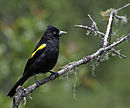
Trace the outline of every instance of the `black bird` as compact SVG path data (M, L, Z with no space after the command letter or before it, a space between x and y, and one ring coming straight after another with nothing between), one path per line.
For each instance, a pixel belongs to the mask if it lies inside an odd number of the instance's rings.
M35 48L32 54L28 60L25 67L24 72L21 78L20 78L9 92L7 95L7 96L12 97L15 95L17 87L20 85L23 85L26 80L30 77L34 75L35 77L36 84L39 82L36 79L36 74L43 73L51 72L50 70L54 67L57 61L59 53L59 39L61 35L62 34L66 33L65 31L61 31L55 27L50 25L49 24L41 39Z

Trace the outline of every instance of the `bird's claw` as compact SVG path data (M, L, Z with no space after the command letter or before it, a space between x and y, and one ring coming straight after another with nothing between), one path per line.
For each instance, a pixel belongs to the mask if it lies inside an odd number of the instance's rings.
M35 80L36 86L39 87L40 86L40 82L37 80Z

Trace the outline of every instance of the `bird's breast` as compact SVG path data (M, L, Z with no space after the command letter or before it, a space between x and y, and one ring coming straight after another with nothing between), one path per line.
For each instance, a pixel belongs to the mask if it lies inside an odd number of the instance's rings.
M43 52L39 58L39 60L37 61L39 65L39 70L40 68L39 72L41 69L41 72L43 72L51 70L55 65L57 61L59 54L59 45L55 43L54 44L50 43L52 44L47 44L45 51Z

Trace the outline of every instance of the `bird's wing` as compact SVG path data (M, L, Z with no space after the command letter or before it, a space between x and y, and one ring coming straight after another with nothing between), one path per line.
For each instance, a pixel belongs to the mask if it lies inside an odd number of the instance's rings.
M23 75L24 74L28 71L28 70L30 67L35 61L44 51L46 47L46 44L44 44L40 45L37 49L34 50L31 56L28 60L25 67Z

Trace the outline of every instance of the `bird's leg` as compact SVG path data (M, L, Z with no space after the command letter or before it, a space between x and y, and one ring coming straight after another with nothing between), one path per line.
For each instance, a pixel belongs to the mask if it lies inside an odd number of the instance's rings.
M36 77L36 73L34 73L35 81L35 82L37 86L38 88L40 84Z
M48 71L52 74L50 75L55 75L57 77L60 75L56 72L50 71L50 70Z

